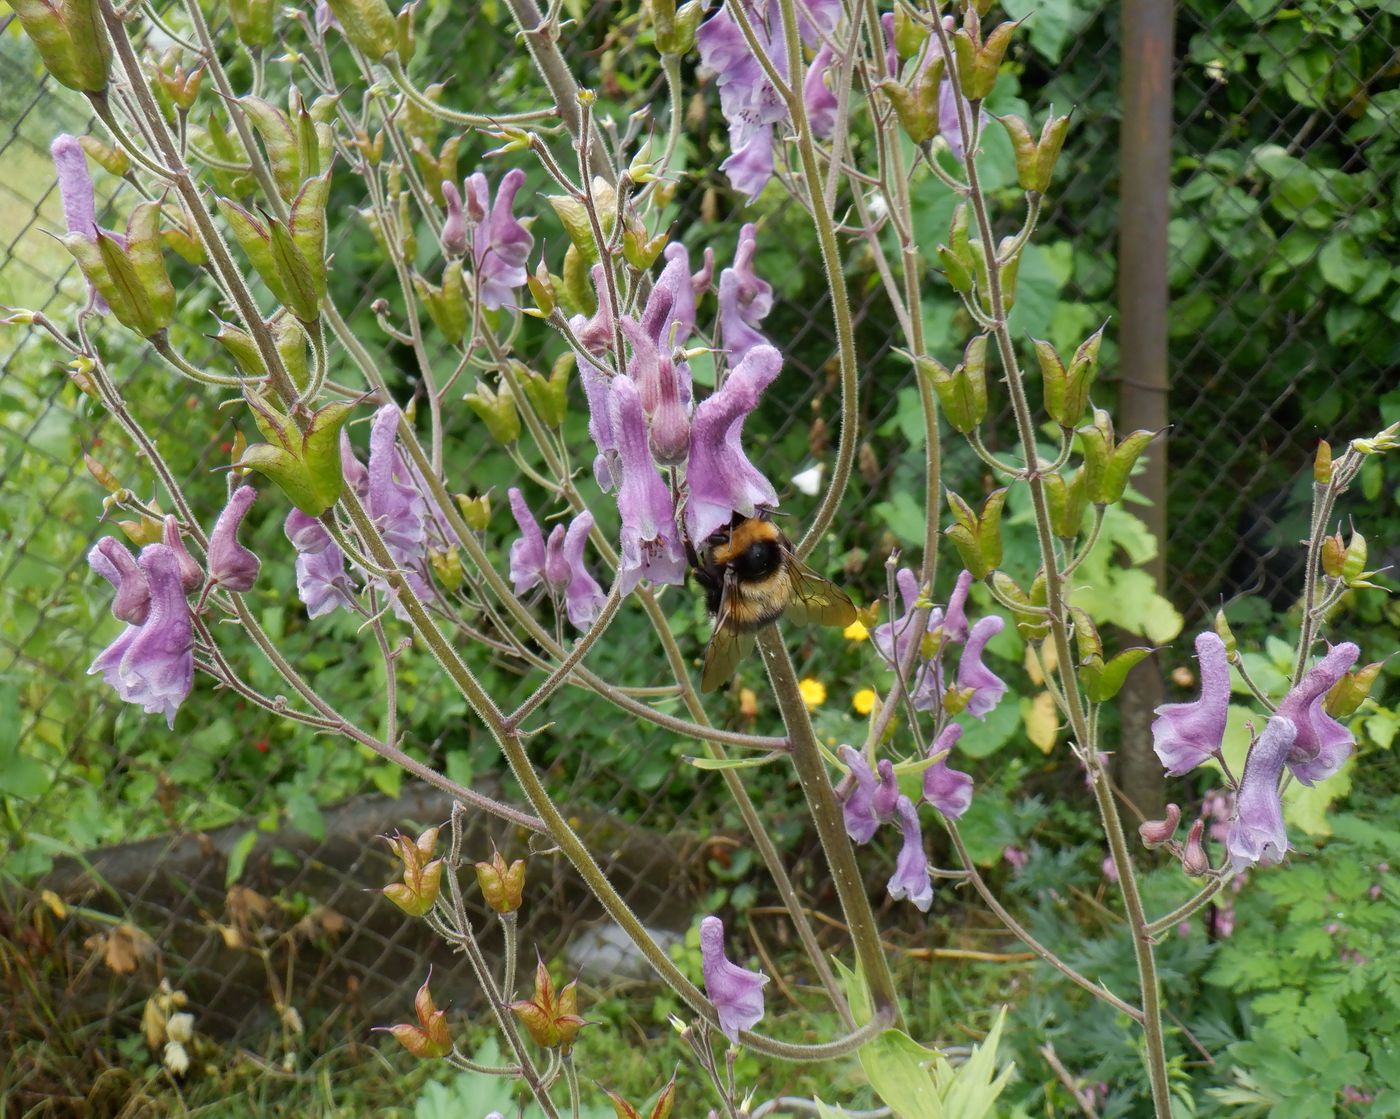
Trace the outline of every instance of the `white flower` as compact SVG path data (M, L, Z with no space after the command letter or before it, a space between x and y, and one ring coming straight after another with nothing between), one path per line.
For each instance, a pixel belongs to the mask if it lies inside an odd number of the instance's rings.
M185 1043L191 1041L193 1032L193 1015L189 1013L178 1013L171 1016L166 1023L166 1033L169 1040L179 1043Z
M791 480L793 485L802 493L809 496L815 496L821 491L824 464L818 463L794 475Z
M163 1064L174 1075L181 1076L187 1071L190 1065L189 1056L185 1048L179 1041L171 1040L166 1043L163 1053Z

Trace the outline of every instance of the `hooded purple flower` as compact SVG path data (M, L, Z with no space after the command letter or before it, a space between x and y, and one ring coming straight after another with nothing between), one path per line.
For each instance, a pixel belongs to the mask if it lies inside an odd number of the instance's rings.
M736 512L746 517L755 516L759 508L776 508L779 499L771 483L751 463L744 452L741 440L744 421L757 405L761 393L777 377L783 361L775 348L764 345L753 348L729 375L722 388L698 405L692 420L690 454L686 477L688 490L686 520L691 540L703 541L722 526L728 525Z
M737 966L728 959L724 950L724 925L718 917L706 916L700 924L700 941L702 956L702 971L706 992L716 1010L721 1030L732 1043L737 1044L739 1031L752 1029L764 1016L763 988L769 980L767 976Z
M596 295L597 309L591 318L578 313L569 320L570 327L579 343L589 354L600 355L612 349L615 345L614 324L607 292L604 268L600 263L591 268L590 275ZM580 355L580 365L586 364Z
M517 168L508 172L499 183L493 206L490 197L490 189L484 172L474 173L463 183L469 209L485 214L489 208L489 218L478 222L473 237L473 260L481 285L482 304L490 310L514 306L514 291L526 284L527 274L525 266L533 243L533 236L513 215L513 202L525 179L524 172Z
M896 573L896 585L904 605L904 612L897 617L893 617L893 604L890 605L891 621L880 624L871 633L872 644L881 658L893 668L904 662L908 656L911 642L919 645L925 633L933 632L942 622L942 613L936 606L931 609L924 633L915 632L914 624L921 584L911 568L901 568Z
M696 306L698 298L709 286L713 257L712 250L706 249L707 266L698 273L691 273L688 249L681 241L673 241L666 246L663 254L667 262L657 282L657 290L664 288L671 294L672 301L667 323L660 337L664 344L679 347L694 333L696 320Z
M1354 739L1349 730L1325 711L1323 704L1328 691L1346 672L1359 656L1359 647L1351 642L1343 642L1331 648L1329 652L1279 704L1275 716L1288 719L1296 726L1296 737L1286 762L1296 778L1309 787L1335 774L1351 754Z
M56 172L56 177L68 232L95 239L97 233L94 185L81 144L74 136L64 133L55 138L50 149ZM95 311L105 313L108 309L106 302L89 283L89 290Z
M772 309L773 297L772 286L757 276L753 264L756 248L756 226L749 222L741 228L734 264L721 272L719 290L721 340L729 356L731 367L739 363L755 347L767 344L767 339L757 328Z
M378 408L372 421L368 473L368 501L369 511L396 561L406 567L415 566L423 555L426 541L426 504L416 488L397 448L396 441L401 412L395 404L389 403Z
M899 76L900 69L897 49L895 42L895 17L892 12L881 15L880 20L884 33L886 47L885 52L885 64L888 77L895 78Z
M260 569L260 561L256 554L238 542L236 533L258 493L252 486L244 485L235 490L219 517L209 538L207 557L210 578L216 583L234 592L245 592L253 586Z
M906 898L922 912L927 912L933 900L933 889L916 808L908 797L900 795L896 806L903 842L894 873L887 882L889 896L897 900Z
M119 541L111 537L103 537L89 552L87 557L91 569L112 584L116 591L110 610L115 617L132 625L139 625L146 620L150 606L150 591L145 578L129 550Z
M508 497L512 512L521 533L520 537L512 543L510 550L510 576L517 596L546 581L545 565L546 557L546 545L541 529L519 489L512 486L508 491Z
M612 382L613 426L618 438L622 472L618 493L618 507L621 520L621 565L618 575L620 594L628 595L643 577L654 583L684 584L688 564L676 524L671 492L653 461L648 442L645 420L638 389L628 376L616 376Z
M162 541L174 554L179 567L182 588L187 595L201 588L204 582L204 571L185 546L180 532L177 518L173 515L166 515L163 524Z
M982 655L988 641L1001 632L1005 624L1000 616L990 615L980 619L971 629L970 635L959 660L957 676L957 684L960 689L975 689L966 709L975 718L984 718L1000 701L1007 689L1006 683L983 664Z
M856 783L842 806L845 826L849 837L857 844L867 843L875 834L880 822L875 813L873 801L877 783L873 773L860 752L848 745L838 747L838 756L848 768Z
M148 713L163 713L172 729L176 711L192 689L194 665L192 619L180 578L180 565L173 551L165 544L152 544L144 548L137 562L150 590L150 611L140 627L129 627L95 660L88 673L99 673L113 686L124 701L140 705Z
M948 819L957 820L963 815L971 803L973 792L973 780L968 774L951 769L947 763L947 757L963 733L963 727L956 723L949 723L932 746L931 753L944 755L924 771L923 787L925 800Z
M942 622L947 641L961 645L969 639L969 622L965 611L968 594L973 578L971 571L963 570L958 576L953 590L948 601L946 614Z
M318 519L293 508L284 522L284 533L296 549L297 555L295 567L298 596L305 606L309 617L317 618L339 607L353 609L355 585L347 573L344 554Z
M440 235L440 243L445 256L451 258L457 258L465 255L468 246L467 227L463 211L461 195L454 182L445 179L440 187L445 202L447 213Z
M1290 719L1276 715L1269 719L1264 730L1252 747L1247 758L1226 840L1227 849L1237 873L1256 863L1280 863L1289 847L1279 791L1279 779L1295 742L1297 728Z
M1151 725L1154 749L1169 775L1183 775L1208 759L1220 749L1226 728L1230 688L1228 655L1223 641L1215 632L1205 631L1197 636L1195 646L1200 667L1201 695L1197 702L1162 705L1155 710L1157 717Z
M595 520L589 512L585 511L578 514L568 526L556 525L546 543L544 569L546 581L557 596L564 596L567 617L572 625L581 630L588 628L596 618L606 598L605 593L584 565L584 549Z
M837 77L833 49L829 43L823 43L810 64L803 86L803 97L807 115L813 134L820 138L829 137L833 132L839 104L832 87Z
M598 451L593 464L595 480L604 493L610 493L617 487L621 474L618 438L614 427L611 378L593 362L580 354L578 368L583 385L589 412L588 431Z

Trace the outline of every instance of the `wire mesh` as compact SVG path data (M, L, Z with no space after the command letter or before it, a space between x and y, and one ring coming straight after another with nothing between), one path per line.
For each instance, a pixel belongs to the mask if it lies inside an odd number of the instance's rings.
M4 553L0 558L0 681L10 705L4 861L4 935L50 990L58 1020L135 1022L161 976L199 1004L199 1029L266 1051L362 1034L365 1023L397 1019L430 958L449 989L471 990L466 971L371 891L391 878L391 862L376 833L445 819L444 798L358 764L359 789L330 780L336 795L316 805L291 771L302 757L333 776L347 747L283 733L224 693L200 693L200 730L143 725L84 671L114 629L83 557L100 534L101 492L82 464L84 452L100 457L120 477L140 477L140 462L69 383L37 333L0 333ZM1383 209L1375 239L1394 237L1389 196L1356 189L1370 152L1396 143L1389 121L1365 144L1349 140L1332 95L1309 99L1279 94L1297 58L1308 60L1297 81L1325 84L1346 73L1374 97L1394 76L1359 72L1362 55L1344 55L1319 70L1312 55L1335 44L1324 30L1241 54L1238 33L1275 27L1267 4L1200 4L1184 6L1174 67L1177 131L1174 177L1171 479L1167 595L1189 616L1266 574L1270 598L1297 584L1295 480L1317 434L1299 387L1306 378L1364 390L1395 378L1389 349L1341 344L1338 323L1362 286L1316 288L1317 257L1290 243L1289 179L1260 172L1259 150L1270 145L1330 167L1337 224ZM569 750L567 733L536 745L537 761L562 803L578 813L620 889L655 926L683 930L704 892L743 870L741 827L708 796L690 793L689 746L650 727L618 726L626 745L603 758ZM1113 12L1090 9L1060 58L1023 50L1020 88L1034 105L1043 87L1082 110L1044 235L1074 247L1059 298L1087 305L1086 323L1113 310L1118 27ZM14 40L0 55L0 154L17 173L0 176L0 297L61 319L82 296L82 282L48 232L62 227L46 149L55 132L90 130L84 107L51 84ZM870 556L835 554L871 598L883 589L882 558L897 542L888 508L906 486L909 436L898 425L901 395L914 391L907 365L893 355L895 329L875 283L855 285L864 429L875 433L843 518L860 528ZM835 436L834 333L829 305L812 297L821 261L813 245L775 283L779 301L767 325L787 353L786 391L766 405L768 471L779 478L828 455ZM550 957L599 917L560 860L533 859L532 901L521 936ZM225 462L233 429L213 416L216 397L182 390L178 399L139 398L148 424L189 439L191 472ZM415 748L436 767L466 766L518 799L461 710L408 712ZM583 72L606 81L609 5L599 4L580 23L569 52ZM724 184L714 171L700 171L683 187L679 231L711 229ZM815 905L825 900L802 844L802 820L775 791L773 824ZM436 28L463 49L510 57L512 38L476 9L470 19ZM365 270L352 235L332 248L360 278L350 319L364 324L389 274ZM661 684L655 646L636 628L615 655L632 684ZM694 137L696 166L713 168L725 142L714 104ZM501 827L473 833L483 856L492 838L508 852L524 852L523 838ZM414 388L407 356L379 342L396 387ZM156 364L133 347L112 364L149 381ZM525 696L528 680L500 672L492 679L502 703ZM43 1024L19 1013L4 1019L12 1045ZM482 461L460 431L454 458L466 476ZM1366 58L1389 47L1390 22L1376 15ZM333 674L336 660L304 633L302 648ZM764 234L783 237L784 216L770 211ZM696 612L673 596L662 604L683 620ZM233 782L246 802L223 803L219 790ZM102 823L109 804L122 806L120 829ZM257 538L286 552L274 525ZM805 498L784 493L800 522Z

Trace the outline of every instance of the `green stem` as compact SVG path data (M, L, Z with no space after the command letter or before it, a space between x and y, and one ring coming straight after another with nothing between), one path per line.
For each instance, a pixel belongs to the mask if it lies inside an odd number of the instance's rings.
M1233 877L1232 872L1224 871L1219 874L1189 900L1162 917L1148 923L1145 930L1151 936L1159 935L1187 918L1211 901Z
M384 60L384 64L396 87L414 104L435 117L453 124L474 127L493 127L503 124L515 124L535 122L558 117L558 110L554 108L496 114L474 114L451 109L431 100L414 86L395 55L390 55Z

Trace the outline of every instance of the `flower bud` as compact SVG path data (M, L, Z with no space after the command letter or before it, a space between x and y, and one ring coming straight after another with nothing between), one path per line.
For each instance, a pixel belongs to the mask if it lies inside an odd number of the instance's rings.
M130 167L130 158L123 149L107 144L95 137L86 135L78 138L81 146L86 155L110 174L119 177L125 176Z
M493 851L492 861L488 862L476 862L474 866L479 887L488 906L495 912L502 915L520 910L523 900L523 889L525 878L525 861L517 860L508 865L498 851Z
M1224 643L1228 657L1233 659L1237 652L1237 640L1230 626L1223 610L1217 610L1214 621L1214 630Z
M462 586L465 576L460 554L456 546L452 545L445 549L430 548L428 552L429 563L438 582L449 592L455 592Z
M400 36L398 25L385 0L328 0L328 5L346 37L373 62L379 62L398 49Z
M982 39L980 21L971 7L967 12L963 27L954 32L953 41L958 68L958 79L963 96L973 102L979 102L987 97L994 87L1001 63L1017 24L1009 21L999 24L986 39Z
M1120 443L1116 442L1113 425L1108 413L1101 409L1094 409L1094 423L1078 429L1084 461L1089 500L1098 505L1114 504L1122 499L1130 473L1142 452L1154 437L1154 433L1143 430L1134 431Z
M985 418L987 409L985 366L988 335L976 335L966 346L963 361L950 371L935 359L925 356L915 357L916 367L920 377L929 382L937 396L941 407L950 424L956 431L966 434L976 429Z
M1191 826L1181 857L1183 870L1189 877L1202 877L1210 871L1210 864L1203 841L1205 818L1198 818Z
M558 294L554 279L541 259L533 273L527 274L526 282L528 290L535 302L535 309L526 309L525 313L534 317L549 318L558 305Z
M1366 539L1361 533L1354 530L1345 552L1340 574L1343 579L1350 585L1363 576L1368 554L1368 548Z
M1078 347L1067 370L1052 344L1046 341L1033 340L1042 373L1042 388L1045 410L1056 423L1066 430L1071 429L1078 423L1089 403L1089 394L1098 369L1098 355L1104 328L1102 326Z
M1313 466L1313 478L1315 483L1319 485L1326 485L1330 483L1332 475L1332 455L1330 444L1324 440L1319 440Z
M1082 525L1087 504L1084 471L1080 467L1067 481L1062 473L1043 475L1043 483L1054 535L1071 541L1077 536Z
M898 58L902 61L915 57L923 47L930 34L928 27L913 18L902 5L896 4L894 9L893 40Z
M10 6L39 54L46 69L60 84L83 93L101 93L107 87L111 61L111 47L101 21L97 0L11 0Z
M546 425L552 429L561 427L567 415L567 390L575 365L575 358L572 351L565 351L555 360L548 378L533 370L516 366L525 392Z
M1165 845L1173 838L1180 821L1180 808L1174 803L1169 803L1166 808L1166 818L1159 820L1147 820L1139 825L1139 834L1144 845L1150 849L1155 849Z
M687 54L695 44L696 33L705 6L698 0L691 0L677 8L675 0L648 0L655 30L654 39L658 52L664 56L681 56Z
M1067 133L1070 118L1066 116L1055 118L1052 113L1046 120L1038 141L1032 137L1025 121L1014 115L996 118L1006 131L1012 144L1019 186L1025 191L1041 194L1048 189L1052 175Z
M880 88L890 100L901 126L914 144L921 146L928 144L940 132L940 115L939 110L940 90L945 62L941 56L937 56L917 75L911 88L896 80L885 80L880 83Z
M1333 578L1341 578L1345 563L1346 555L1346 546L1340 531L1333 535L1323 537L1321 544L1321 565L1325 574Z

